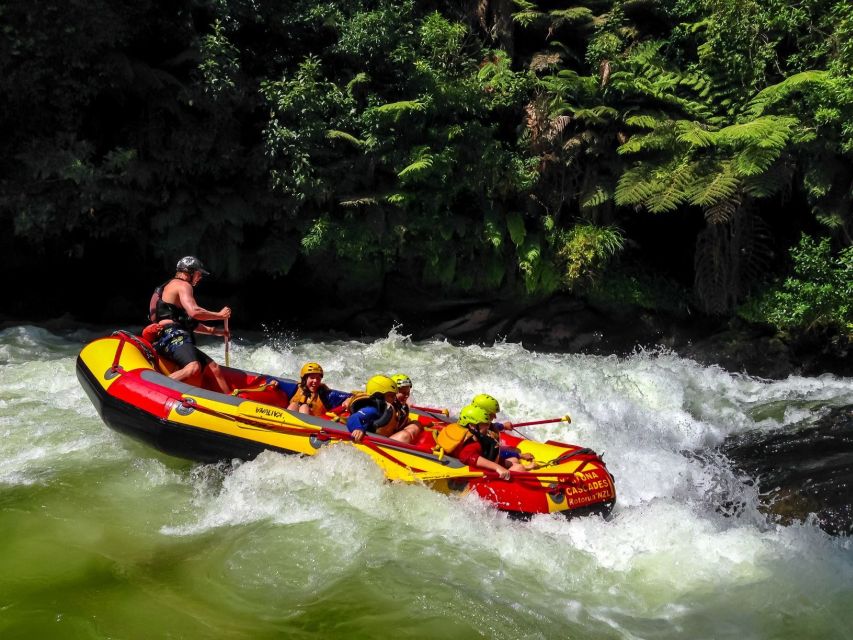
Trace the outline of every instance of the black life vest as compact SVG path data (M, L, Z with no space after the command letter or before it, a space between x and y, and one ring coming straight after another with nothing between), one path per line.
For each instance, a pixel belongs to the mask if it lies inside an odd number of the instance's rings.
M487 432L486 434L481 434L478 432L473 435L480 443L482 450L482 457L493 462L496 462L498 458L500 450L499 442Z
M398 430L398 422L395 408L382 397L377 395L369 396L363 393L355 393L349 407L350 413L352 414L363 408L370 406L375 408L381 416L371 425L374 432L384 436L390 436Z
M152 322L158 322L165 319L171 320L182 328L191 332L198 326L199 322L191 318L182 307L163 301L162 297L164 289L171 281L178 278L172 278L156 288L153 293L149 305L149 320Z

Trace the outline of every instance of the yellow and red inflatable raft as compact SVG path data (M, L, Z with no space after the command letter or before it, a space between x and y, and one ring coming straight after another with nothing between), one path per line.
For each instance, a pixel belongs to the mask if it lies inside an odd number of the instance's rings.
M610 512L615 502L615 484L602 459L589 449L553 441L543 443L502 433L500 442L534 455L539 467L529 472L513 473L510 481L501 480L494 472L465 465L435 449L433 435L447 420L432 413L416 411L412 415L427 427L420 441L408 445L373 434L354 444L343 424L287 410L288 390L296 387L294 380L221 367L236 395L226 395L208 388L191 386L168 378L168 369L145 341L124 331L86 344L77 358L77 377L107 426L144 442L168 454L203 462L237 459L249 460L265 450L314 456L322 447L337 444L354 447L370 456L391 481L422 482L444 493L472 492L511 514L562 513L566 515Z

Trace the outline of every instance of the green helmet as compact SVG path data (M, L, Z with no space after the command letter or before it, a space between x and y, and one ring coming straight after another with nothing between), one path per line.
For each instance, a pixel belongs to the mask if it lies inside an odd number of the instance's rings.
M398 389L402 388L407 387L411 388L413 386L411 380L406 374L399 373L391 376L392 380L396 383Z
M490 422L489 414L481 407L472 404L463 408L460 413L459 420L459 425L464 426L486 424Z
M498 401L493 396L486 394L480 394L474 397L471 404L481 408L489 414L496 414L501 411Z

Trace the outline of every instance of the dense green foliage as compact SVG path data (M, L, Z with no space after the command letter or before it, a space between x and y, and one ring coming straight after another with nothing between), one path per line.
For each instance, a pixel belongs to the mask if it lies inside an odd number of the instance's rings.
M836 255L831 254L828 238L818 242L804 235L799 244L791 251L793 266L792 275L755 298L740 311L748 320L768 323L783 330L816 329L829 328L853 338L853 247L848 247Z
M350 294L383 292L389 280L411 282L434 294L546 295L560 288L593 295L634 267L692 290L685 301L709 313L729 314L770 277L787 269L786 251L803 230L829 238L837 251L851 244L853 193L853 4L840 0L611 0L424 3L407 0L252 2L237 0L96 0L86 3L0 1L4 27L0 42L0 205L6 268L59 270L119 254L146 273L160 271L181 253L201 253L219 274L239 283L255 276L281 278L286 288L313 278L319 285ZM690 224L658 223L660 216L677 216ZM669 264L658 256L674 246ZM794 313L804 327L815 319Z

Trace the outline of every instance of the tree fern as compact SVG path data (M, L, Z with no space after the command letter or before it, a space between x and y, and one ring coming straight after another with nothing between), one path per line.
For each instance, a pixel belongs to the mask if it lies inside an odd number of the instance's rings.
M758 217L734 201L732 209L723 223L714 223L705 215L709 222L697 238L696 250L694 256L694 287L701 308L708 313L723 314L732 310L749 291L751 284L762 280L772 257L772 246L767 225Z
M747 105L747 112L754 117L760 116L770 107L792 96L795 92L800 91L812 84L825 85L829 82L829 72L818 70L808 70L790 76L781 82L767 87L758 92Z
M654 164L646 162L638 162L623 172L620 177L614 193L615 201L617 205L623 206L641 204L654 193L653 180Z
M653 213L660 213L674 210L688 198L685 186L695 181L695 171L696 165L685 158L680 158L674 162L659 168L654 174L653 191L651 195L647 197L643 204Z
M715 171L705 171L688 185L686 196L690 203L702 207L711 207L721 202L731 199L737 191L741 183L739 178L735 173L731 162L725 161L714 167Z
M704 207L704 216L706 221L711 224L724 224L730 222L737 213L742 203L741 199L737 194L733 194L731 197L718 200L712 204Z

